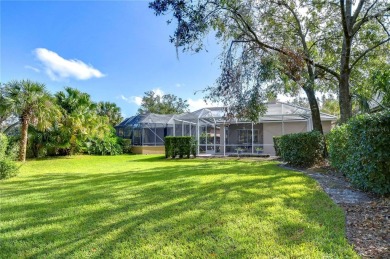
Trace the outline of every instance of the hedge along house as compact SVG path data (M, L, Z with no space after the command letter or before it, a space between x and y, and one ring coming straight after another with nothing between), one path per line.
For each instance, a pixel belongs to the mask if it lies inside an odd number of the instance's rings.
M204 108L193 112L176 115L142 114L128 118L115 127L118 136L132 140L133 150L134 153L150 154L164 154L164 136L193 136L197 141L198 154L204 154L227 155L239 151L245 153L264 153L274 155L275 151L273 145L273 136L278 136L286 134L310 131L313 129L310 110L305 108L285 103L267 103L267 112L256 122L252 122L245 120L233 119L229 119L224 116L225 112L223 107ZM324 133L329 132L337 118L329 114L321 113L321 117Z

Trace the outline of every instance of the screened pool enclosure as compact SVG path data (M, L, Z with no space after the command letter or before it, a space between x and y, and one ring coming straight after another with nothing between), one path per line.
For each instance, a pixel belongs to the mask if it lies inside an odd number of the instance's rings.
M193 112L176 115L142 114L128 118L116 126L117 135L124 138L131 139L133 146L148 147L164 147L164 136L193 136L197 141L199 154L208 154L225 155L238 152L249 153L264 153L273 155L275 151L273 147L273 136L278 136L291 133L310 131L313 129L311 118L311 113L309 109L289 104L277 102L267 104L268 108L266 113L255 123L243 120L233 119L227 119L224 115L224 108L219 107L205 108ZM324 130L324 132L329 132L336 117L328 114L321 113L321 118Z

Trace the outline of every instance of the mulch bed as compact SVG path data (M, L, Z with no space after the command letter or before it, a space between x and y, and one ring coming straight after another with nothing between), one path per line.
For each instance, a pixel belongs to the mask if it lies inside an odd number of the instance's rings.
M315 179L328 194L339 206L343 208L346 216L346 232L348 240L354 247L358 254L365 258L390 258L390 198L382 197L371 193L363 192L354 188L343 175L333 170L328 166L305 169L297 168L290 168L301 171Z
M346 222L347 238L354 246L356 251L364 258L390 258L390 213L389 206L390 202L389 199L382 198L378 198L374 201L355 204L340 204L346 213Z

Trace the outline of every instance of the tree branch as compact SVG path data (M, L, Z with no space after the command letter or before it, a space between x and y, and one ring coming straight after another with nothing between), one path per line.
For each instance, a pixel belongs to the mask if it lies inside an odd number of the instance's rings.
M282 54L286 56L290 56L290 53L289 53L281 48L273 46L261 41L257 36L250 25L249 25L241 14L232 9L224 8L222 9L224 9L229 12L230 12L240 20L247 29L249 33L247 33L248 37L252 38L252 41L256 42L263 50L267 49L269 50L273 50ZM317 63L316 64L313 60L306 56L305 56L303 57L302 57L305 61L314 66L323 70L337 78L337 80L340 80L340 75L335 71L321 64ZM239 21L235 20L237 24Z
M298 27L298 34L301 39L301 42L306 53L304 53L308 56L309 55L308 50L304 33L303 34L301 23L296 13L288 4L284 2L280 2L281 4L281 5L285 6L288 11L292 14Z
M345 38L349 38L349 32L347 24L346 16L345 11L344 0L340 0L340 8L342 19L342 25Z
M251 40L233 40L230 45L228 52L230 52L234 43L243 43L254 42Z
M309 50L309 51L321 41L324 41L332 39L339 39L343 36L335 36L333 37L323 37L316 40L310 45Z
M314 66L323 70L332 75L338 80L340 80L340 74L335 71L321 64L317 63L316 63L313 61L311 61Z
M370 10L374 7L378 0L375 0L372 5L368 8L363 17L359 22L355 24L352 31L354 35L357 31L359 31L362 25L372 19L374 19L380 16L384 13L388 11L390 11L390 6L389 6L386 8L377 12L376 14L372 15L369 16L368 14Z
M352 24L354 24L355 23L357 18L361 11L364 4L366 0L360 0L358 5L356 9L352 18Z
M376 18L376 19L378 22L382 27L389 37L390 37L390 33L389 32L385 26L379 19L380 18Z
M390 41L390 37L382 41L368 49L363 52L352 64L350 68L352 70L353 67L368 53L378 47Z

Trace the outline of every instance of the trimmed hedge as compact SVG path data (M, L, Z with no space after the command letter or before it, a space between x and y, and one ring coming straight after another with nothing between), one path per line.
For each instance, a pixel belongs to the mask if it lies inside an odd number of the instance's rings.
M279 149L280 144L279 144L281 136L273 136L273 140L275 152L276 157L277 156L281 156L280 151L280 147Z
M164 141L165 143L165 157L168 158L168 157L175 158L179 155L179 158L183 158L185 155L188 159L189 158L191 154L191 152L194 157L196 157L196 142L193 138L188 136L180 137L167 136Z
M330 133L327 138L328 142L329 158L331 165L346 175L353 185L361 189L374 192L378 194L390 194L390 111L388 110L374 114L363 114L351 119L348 123L334 129Z
M289 164L296 166L302 166L304 167L311 166L316 163L323 159L324 146L324 137L320 132L316 131L310 132L289 134L281 136L278 141L277 139L279 152L282 159Z

